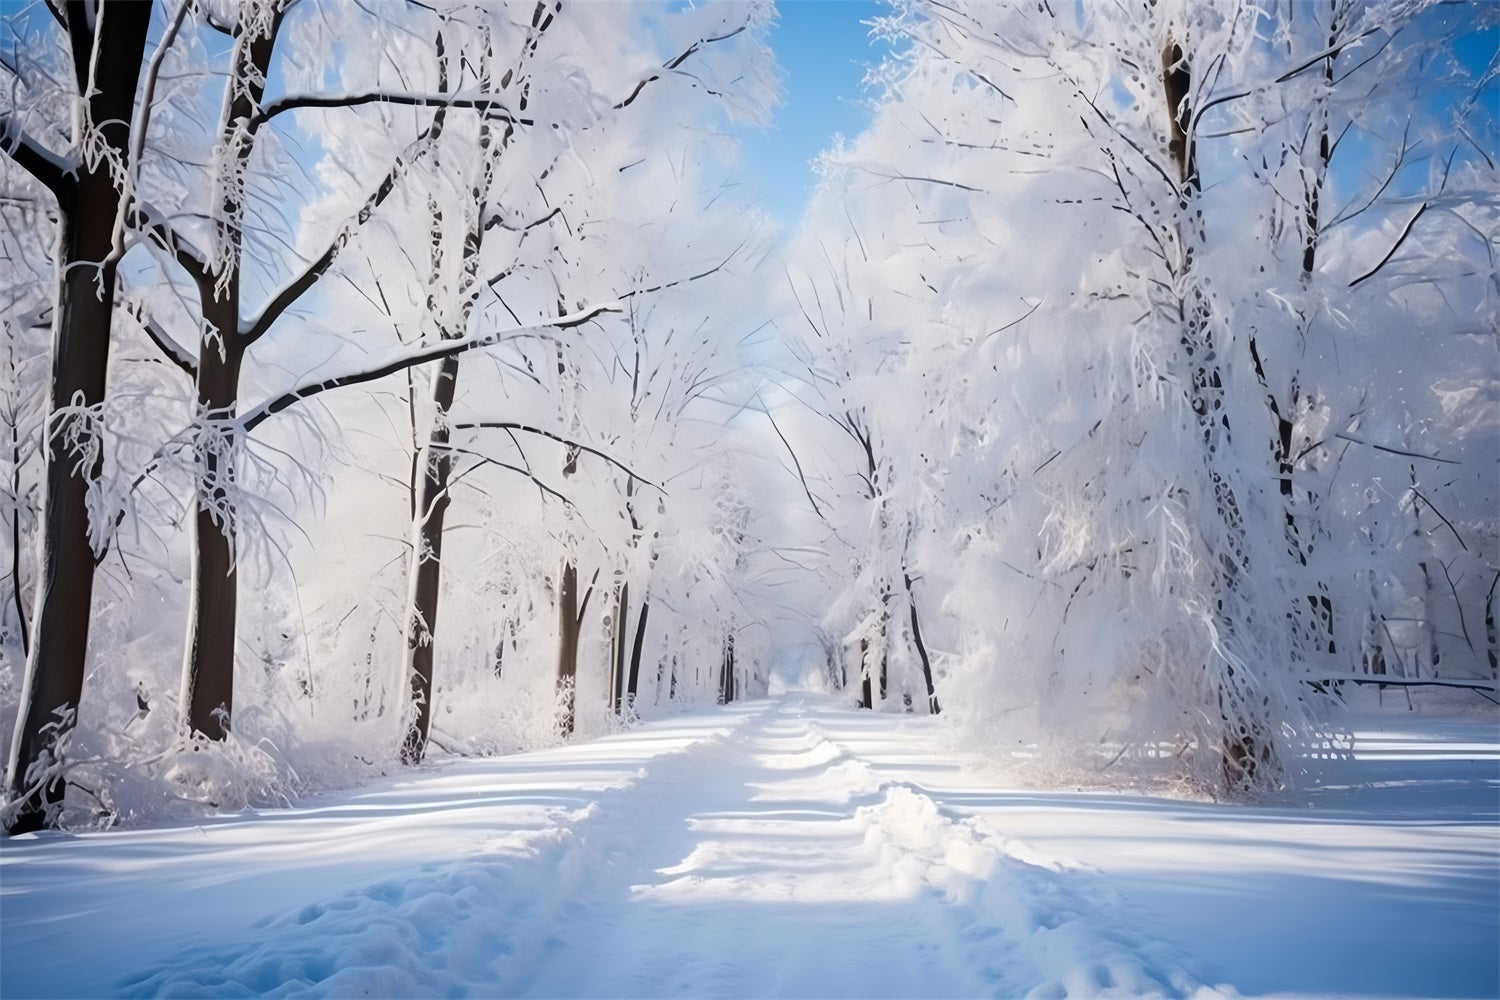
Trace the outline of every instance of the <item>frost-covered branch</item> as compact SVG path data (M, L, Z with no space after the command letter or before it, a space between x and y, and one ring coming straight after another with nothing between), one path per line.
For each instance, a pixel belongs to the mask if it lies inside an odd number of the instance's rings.
M544 215L530 222L518 224L509 224L500 212L496 212L485 222L483 227L486 231L493 228L498 227L511 232L525 232L546 224L563 213L560 205Z
M555 441L578 451L598 457L622 471L636 480L655 489L659 492L665 493L662 487L643 477L632 469L603 451L553 432L533 426L515 422L485 421L477 421L451 424L450 430L498 429L528 433Z
M1463 464L1458 461L1375 443L1345 432L1336 432L1333 437L1353 443L1369 446L1377 450L1404 457L1417 458L1447 464Z
M1393 257L1411 233L1416 223L1427 210L1430 203L1424 202L1418 210L1407 223L1390 249L1374 268L1348 283L1348 287L1353 288L1378 273Z
M475 464L454 477L450 485L450 489L462 481L469 473L486 466L492 466L516 473L531 481L543 494L552 496L568 507L573 507L573 501L567 496L539 479L531 470L517 466L486 456L455 448L449 450L464 454L475 459Z
M65 199L71 190L72 184L70 180L77 168L77 163L70 159L53 153L23 129L12 115L0 115L0 147L18 165L61 200Z
M742 25L722 35L701 38L663 65L662 69L669 72L675 71L693 55L708 45L727 40L740 34L746 30L747 25ZM617 111L632 104L640 95L648 85L663 78L663 72L657 71L640 80L626 97L612 107Z
M156 47L148 64L134 123L132 125L132 146L129 163L134 170L138 171L143 158L146 136L154 108L156 87L160 77L161 67L166 55L176 38L188 14L196 5L195 0L181 0L177 12Z
M374 367L308 383L246 411L240 422L243 430L249 432L269 417L300 401L333 389L370 382L415 366L498 344L510 338L552 330L572 329L584 325L605 313L622 311L618 302L607 302L578 310L549 322L487 335L452 340L412 353L403 355Z
M128 224L142 231L174 258L201 290L212 280L212 273L207 260L183 240L181 236L145 204L137 201L132 207L127 217Z
M515 125L529 126L535 124L534 119L516 117L497 96L488 94L472 95L456 94L373 91L338 95L293 95L282 97L270 102L259 112L251 117L248 128L252 134L274 117L293 110L308 109L349 108L375 103L426 108L442 107L479 110L489 117Z
M352 219L347 222L325 251L300 274L290 280L271 298L258 317L244 326L241 332L248 343L253 343L265 334L282 314L324 275L353 236L368 220L372 214L392 193L398 180L428 148L428 141L441 126L435 122L427 127L397 158L389 171Z
M124 311L138 323L166 359L192 379L197 378L197 359L173 339L152 319L146 315L145 306L138 302L126 302Z
M799 459L796 453L777 424L769 408L762 403L762 409L777 436L785 447L794 465L797 476L807 498L814 512L820 519L828 520L812 495Z

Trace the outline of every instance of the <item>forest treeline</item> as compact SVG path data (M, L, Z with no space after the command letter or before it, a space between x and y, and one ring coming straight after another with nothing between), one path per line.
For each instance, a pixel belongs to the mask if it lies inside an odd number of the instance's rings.
M944 713L976 748L1046 745L1081 763L1165 759L1206 785L1242 793L1290 781L1308 743L1338 738L1328 705L1347 682L1444 683L1495 694L1500 563L1500 347L1497 343L1496 10L1483 4L1172 2L1084 5L900 2L871 26L896 53L871 72L871 126L823 155L819 188L797 230L780 236L736 170L735 130L765 125L779 98L770 4L407 3L368 7L329 0L44 0L8 16L0 167L6 379L0 387L6 527L0 722L11 733L3 819L9 832L238 808L448 753L494 753L606 729L675 703L765 694L773 676L825 683L868 709Z

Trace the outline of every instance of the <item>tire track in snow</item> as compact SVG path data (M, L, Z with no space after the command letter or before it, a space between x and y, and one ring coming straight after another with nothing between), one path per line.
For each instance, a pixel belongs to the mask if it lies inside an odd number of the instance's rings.
M1109 923L1106 895L1087 886L1088 873L1039 855L950 810L917 782L891 779L833 730L856 714L809 710L800 702L738 704L671 750L644 750L662 731L650 729L531 757L558 770L557 787L573 787L567 765L640 760L629 779L592 792L579 791L540 828L497 830L466 854L391 873L389 878L260 922L258 943L232 951L195 949L118 984L128 994L670 996L681 995L1068 996L1189 994L1199 987L1179 969ZM901 746L900 719L860 713L857 722L889 746Z
M943 900L913 884L907 867L893 863L863 817L870 784L868 769L810 731L805 720L778 704L737 737L698 755L678 776L682 783L653 782L638 804L652 819L634 838L636 851L613 859L613 874L592 898L579 898L552 935L554 945L525 976L500 983L506 995L569 996L803 995L832 992L860 996L973 996L989 990L942 926ZM627 822L614 827L628 837Z
M625 847L608 827L621 818L622 807L663 776L669 780L746 724L762 708L730 711L715 730L685 737L686 746L645 753L646 759L625 782L600 791L573 793L582 806L553 808L548 826L495 831L474 840L474 851L462 857L417 864L353 891L257 922L258 942L236 950L196 948L117 982L116 989L128 996L191 995L256 996L378 996L495 995L514 966L528 967L547 949L546 930L608 862L610 851ZM586 751L685 739L649 726L630 734L524 756L545 762L582 756ZM447 772L441 769L428 776L443 785ZM575 761L578 772L588 772L587 758ZM529 801L534 794L525 789L519 799Z
M615 875L601 880L598 895L576 900L529 974L505 983L507 994L551 996L791 995L832 992L857 996L1115 996L1211 994L1151 943L1135 941L1108 918L1109 895L1089 885L1089 874L988 832L977 820L952 813L914 782L882 779L870 762L830 735L801 706L784 704L754 722L739 737L695 758L679 784L654 783L645 807L653 817L634 854L614 859Z
M1219 990L1203 985L1184 969L1171 948L1140 939L1109 915L1118 903L1116 894L1077 862L1048 856L1021 842L998 834L976 817L943 805L940 798L916 781L880 777L877 769L815 721L808 728L867 773L871 791L859 815L870 824L870 837L886 846L894 864L913 868L913 878L937 892L950 904L943 913L953 937L969 946L972 961L990 985L984 992L997 996L1023 995L1051 1000L1068 997L1133 996L1223 996ZM1007 947L997 952L993 943L1002 938Z

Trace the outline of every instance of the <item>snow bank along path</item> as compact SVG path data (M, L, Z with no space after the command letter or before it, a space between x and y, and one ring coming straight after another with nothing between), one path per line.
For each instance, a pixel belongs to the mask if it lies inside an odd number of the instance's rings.
M940 752L930 720L851 712L796 698L742 705L648 724L621 736L508 758L448 762L291 810L222 819L191 828L19 837L0 851L0 996L38 995L1040 996L1274 992L1493 995L1500 990L1496 818L1496 739L1469 743L1404 784L1388 759L1374 804L1346 802L1355 785L1330 774L1327 809L1249 809L1124 796L997 791L994 780Z

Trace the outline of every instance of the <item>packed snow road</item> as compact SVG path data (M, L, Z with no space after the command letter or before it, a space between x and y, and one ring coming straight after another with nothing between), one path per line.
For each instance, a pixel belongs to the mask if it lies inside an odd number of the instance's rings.
M1060 996L1338 992L1377 995L1495 995L1500 988L1497 799L1500 775L1493 724L1458 724L1429 737L1390 734L1299 807L1251 809L1123 795L1002 791L986 766L947 754L931 720L848 711L796 696L658 721L618 736L503 759L451 761L289 810L231 817L194 827L16 838L0 851L0 995L659 996Z

